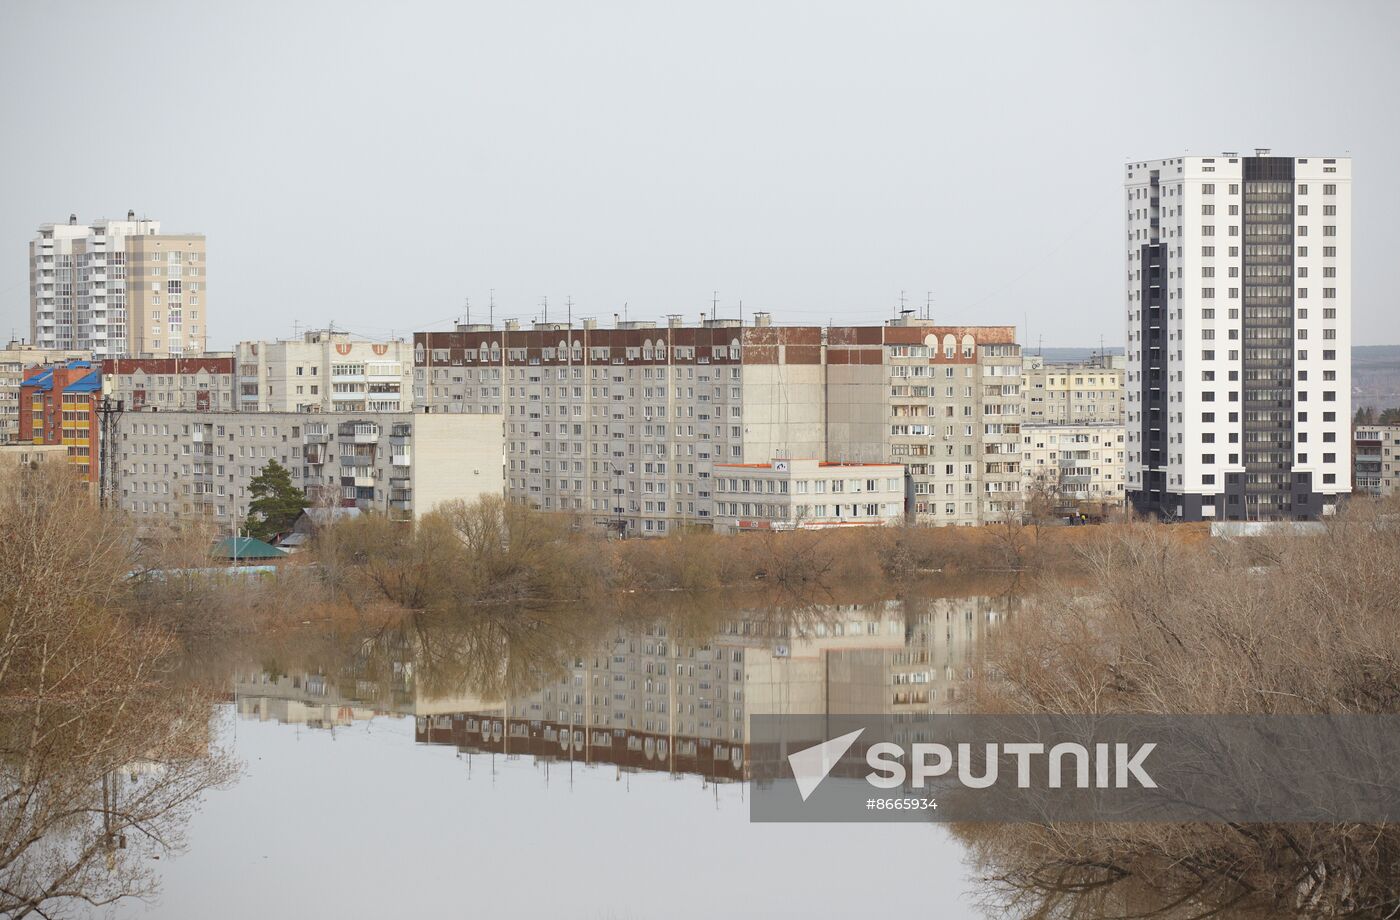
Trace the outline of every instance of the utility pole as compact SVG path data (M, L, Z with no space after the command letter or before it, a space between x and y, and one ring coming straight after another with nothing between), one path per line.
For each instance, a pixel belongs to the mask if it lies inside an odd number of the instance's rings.
M99 444L99 482L98 486L99 508L107 509L110 495L115 491L116 483L115 464L111 455L115 445L115 423L124 410L124 401L118 399L114 405L109 396L104 395L98 411L100 421Z

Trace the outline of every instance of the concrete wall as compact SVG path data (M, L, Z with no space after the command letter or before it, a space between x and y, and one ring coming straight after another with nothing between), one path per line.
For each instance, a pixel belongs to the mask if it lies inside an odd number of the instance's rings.
M412 479L415 517L430 512L443 502L460 499L469 503L484 495L504 495L504 430L502 416L440 413L414 415Z

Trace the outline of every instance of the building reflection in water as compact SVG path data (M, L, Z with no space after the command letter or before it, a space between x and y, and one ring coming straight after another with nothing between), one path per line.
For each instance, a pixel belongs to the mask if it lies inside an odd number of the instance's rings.
M636 627L607 626L586 639L510 644L502 657L554 656L554 660L488 660L466 656L482 674L425 674L425 666L443 670L440 649L446 645L474 641L476 637L444 639L443 631L462 631L463 626L424 625L359 645L339 673L240 673L235 688L239 716L329 729L376 717L414 717L417 742L453 746L461 752L697 776L716 783L747 779L750 714L915 714L956 712L979 669L984 637L1016 609L1015 594L972 594L772 610L734 610L730 620L711 619L703 625L673 614ZM570 620L538 627L569 631Z

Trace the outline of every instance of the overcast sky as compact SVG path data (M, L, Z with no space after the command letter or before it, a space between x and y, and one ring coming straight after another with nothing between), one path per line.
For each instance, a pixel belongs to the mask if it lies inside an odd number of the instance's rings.
M1015 323L1028 346L1122 344L1123 162L1134 159L1269 146L1279 154L1354 156L1356 344L1400 343L1400 226L1398 2L974 3L398 3L11 2L0 8L0 334L27 333L27 243L40 222L139 213L208 237L211 346L292 335L293 326L335 324L372 337L449 326L470 297L473 319L484 318L492 288L500 318L535 319L546 296L552 320L573 296L575 316L650 318L709 311L715 290L723 316L768 309L779 323L882 320L906 297L944 323Z

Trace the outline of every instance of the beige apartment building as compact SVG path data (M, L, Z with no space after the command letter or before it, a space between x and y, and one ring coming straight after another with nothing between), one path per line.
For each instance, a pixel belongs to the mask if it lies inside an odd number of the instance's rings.
M201 516L230 527L247 519L250 483L272 459L288 469L293 483L301 487L313 502L380 512L398 519L411 520L447 501L502 494L502 438L494 418L404 413L232 413L163 411L125 413L118 419L116 471L120 507L147 521Z
M301 339L270 342L240 342L235 350L239 410L267 412L402 412L412 410L413 356L411 345L401 341L374 342L356 339L347 333L330 330L307 331Z
M730 531L812 529L854 526L881 526L905 521L905 468L898 464L865 464L777 458L767 463L739 464L716 464L714 476L715 528Z
M43 348L90 350L97 359L124 356L158 357L203 354L208 341L208 314L205 236L201 234L162 234L159 221L139 218L130 210L125 220L102 219L82 225L73 214L65 224L43 223L29 246L31 333L32 342Z
M1048 423L1053 424L1122 423L1125 417L1124 360L1121 356L1098 357L1082 362L1046 362L1038 356L1025 356L1025 419L1028 424Z
M1065 513L1083 509L1086 503L1115 508L1122 507L1125 501L1125 426L1120 423L1088 423L1084 424L1027 424L1022 426L1022 437L1024 469L1023 488L1027 495L1045 496L1057 511Z
M66 462L68 455L67 447L61 444L37 444L30 442L16 442L0 445L0 469L9 469L17 466L32 468L41 464Z
M92 361L92 351L43 349L30 343L11 341L4 349L0 349L0 445L10 443L19 437L19 417L20 385L26 368L52 364L63 364L69 361Z
M459 326L455 332L415 334L414 403L432 412L497 415L507 442L507 495L546 510L574 512L595 523L643 535L662 534L684 525L715 525L717 465L791 458L902 464L911 476L915 518L924 523L978 523L1000 519L1019 507L1020 350L1011 327L946 327L908 319L871 327L777 327L761 313L750 326L735 320L710 320L689 327L674 316L666 326L633 320L606 330L589 321L574 329L561 324Z
M1354 457L1353 492L1386 497L1400 492L1400 426L1365 425L1356 427L1354 433Z

